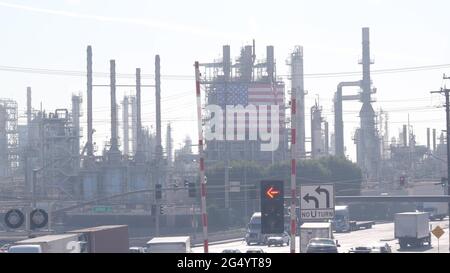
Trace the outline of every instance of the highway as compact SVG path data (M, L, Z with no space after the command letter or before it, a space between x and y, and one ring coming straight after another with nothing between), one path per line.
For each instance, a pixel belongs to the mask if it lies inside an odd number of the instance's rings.
M375 224L371 229L355 231L347 233L335 233L334 236L341 246L339 248L339 253L347 253L351 247L363 246L367 246L377 242L387 242L391 247L393 253L438 253L438 240L432 234L432 244L431 248L425 245L423 248L409 248L401 251L398 242L394 237L394 223ZM219 253L226 249L238 249L242 252L246 252L249 248L260 248L267 253L289 253L290 249L289 246L277 247L273 246L269 247L261 245L255 245L247 246L244 240L229 242L218 244L213 244L209 246L209 251L212 253ZM433 228L437 225L444 229L445 233L440 239L439 253L449 253L449 237L448 220L441 221L432 221L431 223ZM194 247L192 252L199 253L203 253L203 247ZM297 236L296 242L297 254L299 251L299 239Z

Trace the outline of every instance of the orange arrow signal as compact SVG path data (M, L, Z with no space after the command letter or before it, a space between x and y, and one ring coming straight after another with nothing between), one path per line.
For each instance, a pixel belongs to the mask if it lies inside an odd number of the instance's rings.
M273 189L273 187L270 187L266 193L268 197L270 197L272 200L278 193L279 195L279 191Z

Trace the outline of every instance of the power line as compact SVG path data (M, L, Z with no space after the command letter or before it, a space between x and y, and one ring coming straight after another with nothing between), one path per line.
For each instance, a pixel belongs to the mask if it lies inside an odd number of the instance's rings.
M0 66L0 71L26 73L48 75L79 77L86 77L86 71L39 68L12 66ZM410 72L422 71L449 68L450 64L438 64L434 65L429 65L408 67L392 68L373 70L370 72L373 74L386 74ZM362 71L348 71L346 72L335 72L313 73L305 73L304 78L320 78L361 75ZM174 80L194 80L194 75L169 74L161 75L162 78ZM134 79L136 74L127 73L117 73L116 78L127 78ZM92 76L105 78L109 77L109 72L94 72ZM153 80L155 76L154 74L142 74L141 78ZM290 77L290 75L277 75L280 77Z

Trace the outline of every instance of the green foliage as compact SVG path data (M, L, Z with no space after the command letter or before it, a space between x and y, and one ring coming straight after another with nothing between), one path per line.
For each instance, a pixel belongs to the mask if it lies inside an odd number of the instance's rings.
M251 185L255 186L258 190L260 180L283 180L287 190L290 186L290 174L291 172L290 161L277 162L272 165L264 166L255 162L241 161L232 161L229 165L229 181L239 181L241 186L241 192L234 193L230 193L230 202L232 211L227 215L224 205L224 176L225 170L223 162L218 163L207 167L206 172L208 189L207 202L211 205L209 215L211 222L220 225L224 225L246 221L245 210L247 208L247 216L257 209L259 201L254 199L249 190ZM347 159L330 156L316 160L302 160L297 163L297 173L296 182L298 187L302 184L334 183L335 187L336 195L359 195L362 181L362 173L359 167ZM256 195L257 200L260 195ZM217 222L210 218L213 217Z

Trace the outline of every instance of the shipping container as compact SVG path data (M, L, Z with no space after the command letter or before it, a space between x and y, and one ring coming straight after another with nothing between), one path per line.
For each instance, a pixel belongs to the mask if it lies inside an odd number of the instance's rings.
M104 226L93 227L84 229L74 230L67 233L73 233L82 234L84 238L87 243L87 248L89 253L129 253L129 242L128 225L108 225Z

